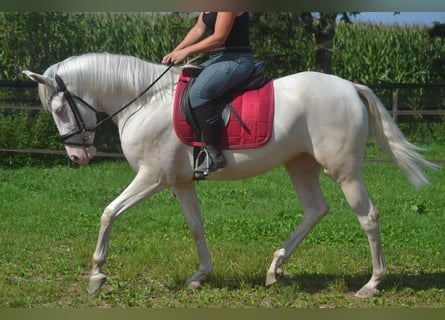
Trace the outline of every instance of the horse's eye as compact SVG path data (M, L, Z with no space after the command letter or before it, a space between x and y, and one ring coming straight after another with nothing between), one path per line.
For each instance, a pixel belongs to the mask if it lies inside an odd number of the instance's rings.
M60 115L61 114L63 110L63 106L60 106L54 109L54 113L57 115Z

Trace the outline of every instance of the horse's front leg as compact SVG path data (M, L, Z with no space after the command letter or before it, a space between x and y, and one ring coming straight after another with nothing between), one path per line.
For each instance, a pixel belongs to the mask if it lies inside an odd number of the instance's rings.
M106 259L108 241L110 237L112 226L115 220L125 211L141 201L165 188L165 186L162 182L152 183L149 175L144 170L140 170L134 179L126 189L111 203L107 206L102 215L100 221L100 228L97 245L92 260L93 265L90 277L89 288L89 293L95 293L105 282L107 276L101 271Z
M201 287L201 282L212 272L212 267L210 255L207 246L204 234L204 226L200 210L198 198L193 183L187 183L174 186L173 190L182 208L191 234L195 242L200 264L197 272L185 282L193 289L197 289Z

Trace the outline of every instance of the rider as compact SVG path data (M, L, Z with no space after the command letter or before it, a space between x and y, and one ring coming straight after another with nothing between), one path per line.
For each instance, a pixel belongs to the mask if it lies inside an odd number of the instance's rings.
M210 173L222 168L227 164L225 158L219 147L220 123L220 116L217 112L217 107L212 102L248 78L254 69L254 59L251 52L249 34L249 12L201 12L196 23L189 31L185 37L174 50L165 56L161 62L166 63L172 63L177 64L189 56L200 53L209 53L209 58L200 66L205 67L189 90L190 102L194 116L202 132L203 140L206 145L207 152L210 157L210 164L208 168L201 165L195 171ZM208 36L203 38L204 34Z

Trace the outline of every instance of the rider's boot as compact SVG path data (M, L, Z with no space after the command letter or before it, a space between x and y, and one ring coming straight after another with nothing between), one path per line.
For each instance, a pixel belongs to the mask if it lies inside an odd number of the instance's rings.
M194 117L200 128L202 134L203 142L205 143L204 152L208 156L195 167L195 174L205 176L226 166L226 160L221 150L218 146L220 138L221 124L221 118L216 106L211 104L207 104L192 109Z

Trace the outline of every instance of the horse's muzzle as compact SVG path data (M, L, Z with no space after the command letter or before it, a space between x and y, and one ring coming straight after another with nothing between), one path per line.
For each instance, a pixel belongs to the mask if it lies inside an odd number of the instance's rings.
M87 165L92 158L96 155L96 148L93 146L84 147L76 146L67 146L69 145L65 146L68 156L74 163L81 165Z

